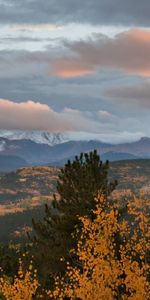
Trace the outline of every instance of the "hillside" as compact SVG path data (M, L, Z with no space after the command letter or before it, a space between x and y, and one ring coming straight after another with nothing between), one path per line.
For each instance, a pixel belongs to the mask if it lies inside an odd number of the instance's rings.
M10 203L12 204L25 199L30 199L30 201L33 197L37 198L49 196L50 194L55 192L56 188L55 188L58 171L58 169L53 167L28 167L17 170L16 172L11 172L0 176L0 204L5 204L5 205Z
M133 190L138 190L143 188L150 187L150 159L137 159L133 160L116 161L111 163L110 166L110 178L116 178L118 181L118 189L123 189L130 188Z
M43 214L43 208L45 203L50 204L53 198L53 193L56 192L56 183L58 176L59 168L41 166L39 167L29 167L20 169L15 172L8 173L0 176L0 225L2 229L5 222L5 239L10 239L10 226L11 228L11 238L14 238L12 234L14 232L22 232L22 228L31 225L31 218L35 215L37 217ZM110 165L109 180L118 179L118 185L116 190L113 195L123 201L129 197L131 190L137 193L141 193L150 199L150 160L129 160L125 161L112 162ZM4 233L1 232L0 239L2 241L4 237Z

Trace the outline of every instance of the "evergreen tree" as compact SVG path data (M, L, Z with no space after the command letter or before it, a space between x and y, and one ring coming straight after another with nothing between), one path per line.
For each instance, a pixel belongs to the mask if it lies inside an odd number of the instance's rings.
M80 156L76 156L72 162L68 161L65 166L61 169L57 183L57 189L60 199L58 201L55 196L50 208L46 204L44 219L37 222L33 219L33 227L35 232L34 243L34 250L37 246L39 251L34 251L36 259L41 262L41 273L45 275L45 280L48 274L51 270L52 278L54 273L63 272L65 266L60 257L65 257L74 263L75 261L74 257L70 255L70 249L76 246L81 228L81 223L78 217L87 215L92 218L93 217L92 212L96 207L97 202L95 200L96 194L104 195L107 199L116 186L117 182L109 183L108 178L109 163L107 160L104 164L100 159L100 157L95 149L94 151L89 153L81 153Z
M95 206L94 196L97 196L98 193L103 194L106 198L113 191L116 185L116 182L108 183L108 177L109 163L107 160L104 164L100 159L100 156L98 155L96 149L92 152L88 153L81 153L79 157L77 155L72 163L70 160L61 170L57 184L57 190L60 196L60 202L56 201L56 207L65 213L68 212L74 215L86 215L91 213L91 211Z

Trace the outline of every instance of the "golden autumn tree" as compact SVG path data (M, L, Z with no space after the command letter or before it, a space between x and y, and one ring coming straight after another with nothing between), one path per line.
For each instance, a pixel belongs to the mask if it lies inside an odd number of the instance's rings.
M22 261L20 259L20 264L18 272L18 274L14 279L12 283L7 277L3 275L0 279L0 290L3 297L2 299L11 300L29 300L36 299L37 290L39 286L39 283L37 279L37 271L33 270L32 263L29 265L29 269L24 274L22 265Z
M97 207L93 212L96 216L92 220L87 217L81 217L80 219L83 225L81 235L77 247L77 253L78 260L73 268L68 262L65 277L56 277L55 282L55 289L52 291L44 291L43 295L37 295L39 284L36 275L36 271L32 270L32 264L24 275L21 265L17 276L11 284L4 275L0 280L0 288L5 300L27 300L37 299L78 300L141 300L150 300L150 237L149 202L144 199L144 206L141 200L134 198L127 207L127 213L123 216L120 212L119 208L113 204L109 206L104 197L97 197Z
M73 267L68 264L67 272L65 278L61 278L57 277L55 283L56 287L53 292L49 291L48 294L51 299L103 300L121 300L146 300L150 299L150 269L149 260L150 238L149 215L149 204L145 199L144 206L141 205L142 201L135 199L128 206L128 213L125 218L119 215L119 210L114 205L104 210L105 199L98 199L98 204L95 212L95 220L92 221L86 217L81 218L83 225L82 233L78 245L77 253L79 258L78 267Z

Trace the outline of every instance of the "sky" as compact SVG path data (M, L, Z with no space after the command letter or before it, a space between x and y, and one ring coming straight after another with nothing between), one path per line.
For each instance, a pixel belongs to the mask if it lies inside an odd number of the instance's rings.
M73 132L80 138L98 138L104 141L114 143L139 140L143 136L150 136L150 0L144 0L81 0L0 0L0 129L17 130L42 130L52 132Z

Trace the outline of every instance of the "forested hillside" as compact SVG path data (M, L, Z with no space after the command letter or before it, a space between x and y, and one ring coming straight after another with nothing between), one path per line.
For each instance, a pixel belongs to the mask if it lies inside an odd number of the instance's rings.
M120 162L110 165L108 161L102 162L96 150L89 153L82 153L72 161L68 161L61 170L49 168L28 168L1 177L1 183L4 190L8 181L8 190L13 188L11 175L18 189L29 186L30 189L35 188L42 194L42 179L46 188L52 188L51 192L56 192L48 201L42 214L40 212L40 202L36 208L36 214L32 214L33 209L25 209L21 216L26 216L28 211L32 216L31 228L24 228L28 235L23 243L12 243L1 245L0 254L1 273L0 278L0 288L3 299L10 300L33 299L90 300L103 300L107 299L114 300L149 300L150 286L150 243L150 208L148 196L149 161ZM5 215L6 223L13 214ZM127 177L128 171L131 177ZM15 218L19 220L15 213ZM120 164L121 168L119 173Z

